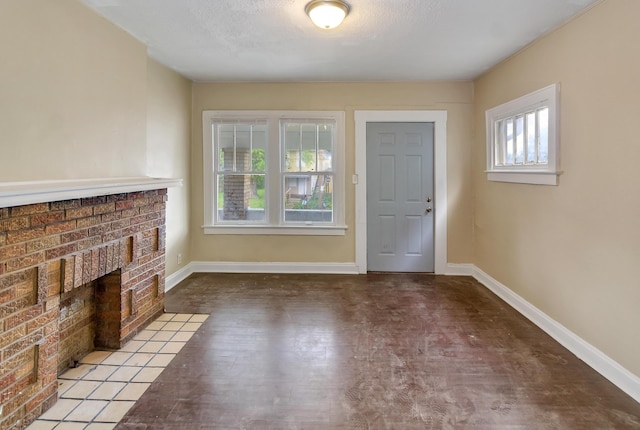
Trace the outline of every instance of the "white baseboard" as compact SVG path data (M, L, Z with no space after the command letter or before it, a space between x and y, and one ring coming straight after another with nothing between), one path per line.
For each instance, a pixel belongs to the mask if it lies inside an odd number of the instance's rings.
M190 266L192 264L188 264L183 267L165 278L165 292L170 290L193 273L194 273Z
M447 263L445 275L458 276L473 276L475 265L471 264Z
M473 277L499 297L548 334L575 355L635 400L640 403L640 378L629 371L595 347L553 319L507 287L499 282L477 267L473 266Z
M197 261L189 264L193 273L197 272L220 273L299 273L324 274L358 274L358 269L355 263L308 263L286 262L209 262Z
M216 262L197 261L189 263L177 271L165 278L165 293L170 290L193 273L283 273L338 274L359 274L358 267L353 263L302 263L258 262Z

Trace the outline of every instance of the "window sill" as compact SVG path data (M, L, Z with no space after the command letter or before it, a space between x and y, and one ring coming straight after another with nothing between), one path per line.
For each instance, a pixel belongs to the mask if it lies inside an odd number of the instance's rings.
M563 172L544 172L522 171L486 171L488 180L491 181L528 184L541 185L558 185L558 177Z
M216 226L206 225L202 227L205 234L220 235L284 235L307 236L344 236L348 227L346 226L316 226L312 225L286 226L260 226L252 225L248 226L230 225L218 225Z

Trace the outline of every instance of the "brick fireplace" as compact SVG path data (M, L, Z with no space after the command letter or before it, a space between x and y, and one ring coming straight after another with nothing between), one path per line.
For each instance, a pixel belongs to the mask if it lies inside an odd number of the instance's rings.
M153 185L145 184L142 191L112 193L130 186L106 188L90 187L93 191L83 190L80 195L97 192L105 194L91 196L0 207L0 429L22 429L57 401L57 375L92 349L118 349L164 310L165 222L166 188L149 189ZM38 201L44 199L49 193L39 193ZM53 196L69 196L58 192Z

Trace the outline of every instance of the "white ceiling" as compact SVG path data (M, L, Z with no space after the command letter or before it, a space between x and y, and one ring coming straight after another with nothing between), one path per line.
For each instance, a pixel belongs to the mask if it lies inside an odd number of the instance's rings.
M303 11L308 0L82 0L89 6L145 43L152 58L195 81L393 81L466 80L474 78L544 34L557 27L599 0L347 0L351 7L351 12L340 27L332 30L323 30L314 26Z

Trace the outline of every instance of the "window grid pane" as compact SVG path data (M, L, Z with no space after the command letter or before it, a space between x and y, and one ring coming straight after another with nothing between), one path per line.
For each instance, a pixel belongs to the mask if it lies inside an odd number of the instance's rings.
M218 170L224 171L241 172L265 172L266 167L263 161L266 159L267 131L265 125L247 124L218 124L214 126L214 132L217 127L217 133L214 133L215 139L216 152L218 155Z
M217 176L217 189L216 204L217 212L216 217L217 221L248 221L254 223L262 223L266 221L265 212L265 200L264 175L241 174L231 173L219 173Z
M524 115L520 115L515 117L515 144L516 142L515 164L524 164Z
M537 149L536 126L536 116L535 112L530 112L526 114L526 148L526 164L535 164L537 161Z
M283 121L281 125L282 145L284 155L283 164L285 172L331 172L333 169L332 164L334 124L324 122L318 123Z
M495 165L506 167L527 164L531 165L542 164L548 164L548 107L538 109L495 121L494 158Z
M333 223L333 192L334 176L329 174L290 174L284 174L284 221L288 223L292 222Z
M547 107L537 110L538 118L538 164L547 164L549 160L548 159L548 109Z
M506 148L505 165L514 165L514 121L513 117L506 120Z

